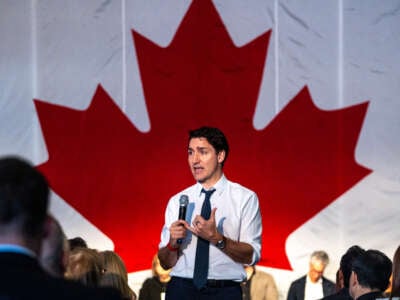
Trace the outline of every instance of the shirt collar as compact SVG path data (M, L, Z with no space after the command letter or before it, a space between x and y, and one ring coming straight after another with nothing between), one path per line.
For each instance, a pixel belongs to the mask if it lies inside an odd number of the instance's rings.
M227 183L227 179L223 173L221 177L212 188L211 188L207 190L214 189L217 191L215 193L219 195L222 193ZM201 196L201 192L203 188L204 187L200 184L202 183L197 182L196 187L196 192L199 196L199 197Z
M22 254L35 258L36 256L36 254L31 250L25 247L13 244L0 244L0 253L17 253Z
M322 280L322 275L318 280L318 281L314 283L315 282L312 282L308 274L307 275L306 277L307 283L318 285L322 284L323 278Z

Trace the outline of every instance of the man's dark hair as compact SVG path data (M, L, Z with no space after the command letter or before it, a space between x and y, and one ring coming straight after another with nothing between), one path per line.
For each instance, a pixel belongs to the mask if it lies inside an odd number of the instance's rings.
M49 190L48 184L44 176L29 163L21 158L12 156L0 158L0 233L8 228L13 228L18 231L21 235L27 238L35 238L40 236L43 232L47 214Z
M377 250L368 250L353 261L352 269L357 275L358 282L361 286L373 289L377 288L381 291L385 291L389 284L389 280L391 275L392 267L392 263L390 259L383 253Z
M206 138L207 140L213 147L216 151L217 154L221 152L221 151L225 151L225 158L223 162L222 161L222 166L223 166L228 156L229 152L229 146L226 138L224 134L220 129L214 127L210 127L204 126L197 129L189 131L189 143L192 138Z
M69 246L71 251L75 249L76 248L88 248L87 242L81 237L73 237L75 238L68 239Z
M352 270L352 264L355 259L364 253L366 251L357 245L353 245L355 246L350 247L342 257L340 261L340 271L341 269L343 275L344 285L347 288L349 288L349 282Z

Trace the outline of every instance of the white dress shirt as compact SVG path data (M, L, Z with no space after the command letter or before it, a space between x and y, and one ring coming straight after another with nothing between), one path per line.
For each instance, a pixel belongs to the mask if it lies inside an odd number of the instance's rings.
M253 264L259 261L261 249L261 243L262 225L258 199L257 195L252 191L236 183L230 181L223 175L213 188L217 190L211 196L210 200L212 208L217 208L215 217L218 231L226 237L233 240L248 243L253 247ZM186 220L190 225L195 216L201 214L201 208L205 197L204 193L201 193L202 187L201 183L197 183L192 186L173 196L168 202L165 214L165 223L162 230L159 247L165 247L169 241L170 237L169 228L172 223L178 219L179 209L179 199L181 195L187 195L189 199L186 216ZM210 243L208 279L215 279L219 280L223 279L239 281L246 279L246 274L242 264L235 262L228 256ZM188 231L186 236L181 245L182 253L171 272L171 276L177 276L187 278L193 278L194 265L197 242L197 237Z
M312 282L308 275L306 276L305 293L304 300L314 300L321 299L324 297L323 293L322 276L316 283Z

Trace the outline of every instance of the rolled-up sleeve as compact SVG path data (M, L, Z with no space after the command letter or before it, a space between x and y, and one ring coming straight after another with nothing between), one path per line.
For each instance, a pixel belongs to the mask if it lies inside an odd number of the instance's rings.
M253 248L254 252L253 253L252 265L257 263L260 259L261 254L262 236L262 220L260 210L258 197L257 197L256 193L252 192L249 197L247 201L245 201L242 210L242 223L241 227L240 240L243 242L249 243Z

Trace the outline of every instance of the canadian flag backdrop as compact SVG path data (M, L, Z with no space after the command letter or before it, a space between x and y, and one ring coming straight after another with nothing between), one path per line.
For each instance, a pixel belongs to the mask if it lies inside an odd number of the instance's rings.
M193 182L186 160L187 130L206 124L219 127L227 134L232 150L225 168L227 177L256 191L259 197L263 222L263 250L259 266L274 275L282 299L292 279L306 273L309 255L313 250L325 249L332 258L326 274L333 280L341 255L352 245L380 249L391 258L400 241L400 50L400 0L265 1L215 0L124 0L120 1L38 0L24 1L0 0L0 155L16 154L31 160L48 178L52 188L51 210L59 219L69 237L82 236L92 248L113 249L122 256L131 274L131 282L137 291L151 264L151 259L157 250L166 205L169 197Z

